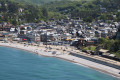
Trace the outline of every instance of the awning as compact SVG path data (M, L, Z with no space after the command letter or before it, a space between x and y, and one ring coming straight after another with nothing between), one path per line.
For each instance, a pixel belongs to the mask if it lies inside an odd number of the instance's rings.
M28 39L22 39L26 41Z
M111 54L108 56L115 57L115 55L113 54Z
M66 39L67 41L71 41L75 39Z
M68 41L70 39L64 39Z
M110 50L100 49L99 52L106 53Z

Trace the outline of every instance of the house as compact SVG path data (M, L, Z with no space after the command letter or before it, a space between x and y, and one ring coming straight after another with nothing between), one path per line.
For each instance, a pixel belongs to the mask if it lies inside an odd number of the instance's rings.
M40 42L41 40L40 36L35 36L35 40L33 41L37 42Z
M72 37L72 35L68 33L63 33L65 34L61 34L61 40L71 39Z
M18 26L18 32L19 36L22 36L27 34L27 32L31 32L32 31L32 27L31 26L27 26L21 25L20 28Z
M99 27L105 27L105 23L101 22L100 24L99 22Z
M78 41L77 47L78 46L86 46L86 40L84 38L80 38Z
M97 38L91 38L91 42L92 41L95 43L92 45L95 45L99 43L99 39Z
M101 6L100 11L101 13L106 12L106 8L102 8Z
M3 41L5 36L1 34L0 35L0 41Z
M86 46L88 46L95 45L95 42L91 40L90 41L86 41Z
M10 32L17 32L17 29L13 27L14 28L10 28Z
M108 37L108 30L106 29L101 29L101 37L105 37L104 38Z
M101 37L101 31L97 30L95 32L95 37Z
M91 31L87 31L86 33L86 37L94 37L95 35L95 33Z
M24 9L20 8L18 10L19 13L22 13Z

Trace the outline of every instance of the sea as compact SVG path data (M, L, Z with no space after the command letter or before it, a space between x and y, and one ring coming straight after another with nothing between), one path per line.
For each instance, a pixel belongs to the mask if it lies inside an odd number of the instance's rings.
M104 73L91 69L87 67L78 65L67 61L52 57L45 57L29 52L13 48L4 47L0 47L0 80L120 80L120 79L114 77Z

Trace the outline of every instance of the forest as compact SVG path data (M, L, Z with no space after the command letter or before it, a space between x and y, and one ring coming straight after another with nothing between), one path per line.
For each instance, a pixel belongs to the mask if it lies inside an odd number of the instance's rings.
M86 1L80 0L82 1L65 1L57 2L59 1L49 3L46 5L49 9L50 10L56 11L61 13L62 14L70 14L72 18L80 17L81 18L85 21L87 22L91 22L97 20L109 20L120 21L120 1L118 0L94 0Z
M46 7L34 5L28 4L24 4L17 2L16 2L9 0L0 0L0 22L9 22L15 25L22 24L20 23L33 22L38 22L42 20L45 21L53 17L58 18L60 18L58 17L62 15L61 14L57 12L53 12L49 11L48 10Z
M42 20L45 21L52 19L50 18L59 19L65 19L66 17L66 15L71 15L71 19L72 17L73 19L78 18L78 17L82 19L86 22L92 22L97 20L101 20L105 21L107 20L116 21L120 21L120 1L118 0L0 0L0 21L3 22L9 22L15 25L27 22L38 22ZM39 4L41 5L38 5Z

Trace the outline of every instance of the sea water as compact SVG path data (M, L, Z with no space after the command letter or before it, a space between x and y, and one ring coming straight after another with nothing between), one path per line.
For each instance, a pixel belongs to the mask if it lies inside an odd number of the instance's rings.
M0 80L120 80L120 79L118 79L109 75L102 73L92 69L75 64L74 64L70 62L66 61L51 57L47 57L39 56L39 55L24 51L16 49L4 47L0 47Z

